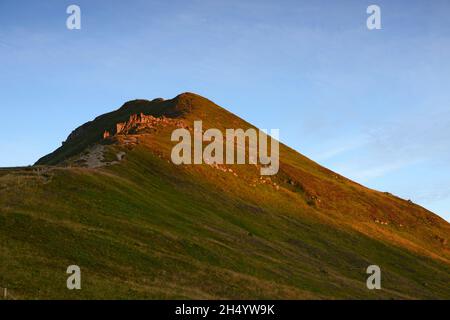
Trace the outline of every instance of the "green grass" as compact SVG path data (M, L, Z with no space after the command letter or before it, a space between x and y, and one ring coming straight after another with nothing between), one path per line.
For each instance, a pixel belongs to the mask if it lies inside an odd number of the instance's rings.
M206 187L186 174L177 173L178 168L172 168L172 176L167 164L148 154L141 153L122 166L110 167L106 172L83 169L54 169L52 181L46 184L33 180L2 195L3 210L0 216L1 260L1 283L19 298L273 298L450 298L449 281L450 268L446 265L370 238L357 232L343 231L313 220L262 206L258 213L239 210L235 204L239 200ZM383 274L383 290L373 292L365 288L365 268L371 264L380 264ZM83 290L74 292L65 289L65 270L69 264L78 264L82 269ZM162 180L161 171L167 176Z

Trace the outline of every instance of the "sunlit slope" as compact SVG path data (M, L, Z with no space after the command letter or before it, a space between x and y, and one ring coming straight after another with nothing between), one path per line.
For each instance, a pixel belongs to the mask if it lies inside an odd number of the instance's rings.
M168 126L153 133L140 133L106 142L101 138L103 131L139 112L181 119L190 124L195 120L202 120L205 128L248 128L249 124L209 101L194 94L184 94L167 101L135 101L84 126L81 134L50 155L40 160L37 167L0 171L0 287L8 287L13 295L19 298L269 298L450 298L449 224L425 209L391 195L367 189L318 165L285 146L280 147L280 172L269 180L261 180L258 168L252 165L232 165L219 168L207 165L175 166L170 161L172 127ZM106 166L93 169L79 165L79 155L96 143L102 144ZM73 263L82 268L82 291L66 290L66 268ZM380 265L382 272L382 290L371 291L366 288L366 267L372 264ZM126 154L122 161L115 161L115 155ZM137 142L131 146L125 142L132 137Z

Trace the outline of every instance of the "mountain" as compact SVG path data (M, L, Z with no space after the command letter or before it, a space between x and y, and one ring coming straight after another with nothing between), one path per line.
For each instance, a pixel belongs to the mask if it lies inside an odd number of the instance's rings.
M280 143L280 165L277 175L261 176L258 165L217 165L213 164L175 165L171 160L172 141L171 134L175 128L185 128L193 132L193 121L203 120L203 129L255 128L250 124L203 97L190 93L184 93L170 100L135 100L74 130L60 148L42 158L33 167L0 169L0 287L7 287L12 297L19 299L105 299L179 299L403 299L450 298L450 272L449 223L418 205L390 194L369 189L323 167ZM378 265L382 271L381 290L368 290L366 285L368 265ZM82 290L68 290L66 269L70 265L81 266Z

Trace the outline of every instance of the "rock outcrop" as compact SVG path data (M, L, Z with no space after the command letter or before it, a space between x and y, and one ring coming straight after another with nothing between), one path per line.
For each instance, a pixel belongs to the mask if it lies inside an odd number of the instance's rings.
M114 134L117 135L135 134L140 131L149 130L156 130L159 128L171 125L180 128L185 126L184 122L180 120L164 117L155 117L151 115L146 115L141 113L131 115L128 121L124 122L117 123L116 125ZM108 131L104 131L103 138L105 139L109 138L112 134Z

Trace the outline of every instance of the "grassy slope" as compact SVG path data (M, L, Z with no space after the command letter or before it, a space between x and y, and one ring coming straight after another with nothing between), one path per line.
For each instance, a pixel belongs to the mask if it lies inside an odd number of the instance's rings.
M171 145L167 139L170 133L168 129L156 136L142 136L139 147L127 152L126 160L117 165L97 169L53 167L38 175L35 168L0 171L0 286L7 286L16 297L23 298L450 298L449 280L450 270L448 247L437 240L449 236L449 225L425 210L395 197L367 189L338 176L285 147L281 149L282 167L276 180L281 187L278 191L267 185L251 186L251 182L258 177L256 169L245 166L232 166L238 177L205 166L177 167L167 161ZM194 96L195 113L185 115L187 120L204 119L205 125L244 127L248 124L217 107L211 108L208 102ZM65 288L65 270L70 263L82 267L82 291L72 292ZM365 286L365 267L377 263L382 269L382 291L368 291ZM374 218L390 222L387 226L374 223ZM322 201L315 203L310 201L310 195L317 195ZM119 145L107 147L116 152L124 148ZM294 187L285 180L295 181Z

